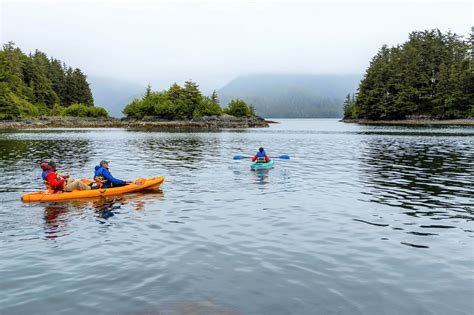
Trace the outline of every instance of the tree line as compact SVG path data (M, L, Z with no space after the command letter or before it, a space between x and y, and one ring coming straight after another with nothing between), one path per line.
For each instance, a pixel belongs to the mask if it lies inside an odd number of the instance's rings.
M106 109L94 107L93 96L85 74L79 69L68 66L58 59L50 58L44 53L38 50L27 55L12 42L8 42L0 50L0 119L7 119L31 117L42 115L64 115L69 116L80 115L84 117L103 117L108 115ZM74 108L69 109L70 105Z
M150 85L148 85L142 99L135 99L124 108L123 112L127 118L139 119L148 118L156 118L169 120L182 119L189 119L207 116L219 116L226 114L238 117L250 117L255 116L255 111L252 106L239 99L232 100L229 104L227 108L222 109L219 103L219 99L215 90L211 96L204 96L195 82L188 80L183 87L175 83L166 90L162 91L153 91Z
M416 118L448 119L474 117L474 63L471 55L472 43L451 32L443 33L437 29L410 33L408 41L398 46L389 48L385 44L372 59L355 95L348 95L344 102L344 118L354 119L389 120Z

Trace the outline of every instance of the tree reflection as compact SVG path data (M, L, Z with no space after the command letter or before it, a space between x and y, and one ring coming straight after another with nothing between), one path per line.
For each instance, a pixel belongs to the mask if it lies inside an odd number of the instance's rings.
M472 220L472 213L468 210L472 205L472 195L474 179L474 149L468 142L454 138L449 143L445 141L441 144L434 139L427 143L426 139L414 138L401 142L397 142L391 138L371 139L365 143L360 163L360 179L366 188L362 193L369 197L369 201L381 204L407 209L407 214L415 216L423 215L436 216L440 219L468 213Z
M195 169L199 168L199 163L220 155L220 141L218 137L215 137L210 134L202 135L194 133L167 133L157 137L151 137L129 140L127 145L136 148L137 157L147 165L154 166L157 161L166 161L168 167Z
M47 139L43 140L10 140L0 140L0 168L5 172L5 176L14 178L15 182L8 183L12 186L23 187L28 187L34 190L45 189L40 177L40 173L39 162L44 160L48 161L53 160L57 161L60 170L67 171L79 169L89 161L89 153L93 149L89 140L70 139L52 140ZM18 178L18 171L20 168L22 176Z

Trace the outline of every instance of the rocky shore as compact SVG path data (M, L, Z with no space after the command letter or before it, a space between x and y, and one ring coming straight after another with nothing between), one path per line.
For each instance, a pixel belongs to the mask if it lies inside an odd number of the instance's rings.
M420 119L398 120L378 120L354 119L344 119L340 121L348 123L354 123L368 125L408 125L417 126L415 125L424 126L434 125L441 126L474 126L474 118L470 118L468 119L463 119L441 120Z
M34 129L57 128L116 128L139 129L211 129L234 128L257 128L268 127L270 123L259 117L244 118L227 115L197 118L187 120L170 120L149 119L137 120L109 118L103 119L64 117L51 117L32 119L27 119L4 121L0 121L0 129Z

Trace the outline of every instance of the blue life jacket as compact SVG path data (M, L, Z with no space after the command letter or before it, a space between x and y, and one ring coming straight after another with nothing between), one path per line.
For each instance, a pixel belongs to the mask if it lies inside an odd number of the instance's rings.
M125 183L124 181L114 178L108 168L106 168L102 166L96 166L95 169L94 179L99 186L99 187L104 188L110 188L114 186L112 185L120 185Z
M266 158L266 152L264 151L262 152L258 151L256 155L257 157L257 158L256 162L259 163L265 163L266 161L265 156Z

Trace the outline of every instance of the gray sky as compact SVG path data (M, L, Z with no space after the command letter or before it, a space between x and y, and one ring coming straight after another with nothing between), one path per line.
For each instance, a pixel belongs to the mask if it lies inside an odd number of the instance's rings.
M14 41L23 51L28 52L37 48L75 67L81 68L87 75L98 75L145 84L150 81L156 89L163 88L175 81L182 82L190 77L206 88L218 88L238 75L256 73L363 73L372 57L383 44L393 45L406 41L409 31L439 28L443 31L451 30L462 35L467 35L473 22L473 5L471 1L435 1L431 0L366 1L246 0L169 0L165 1L135 0L1 0L1 42Z

